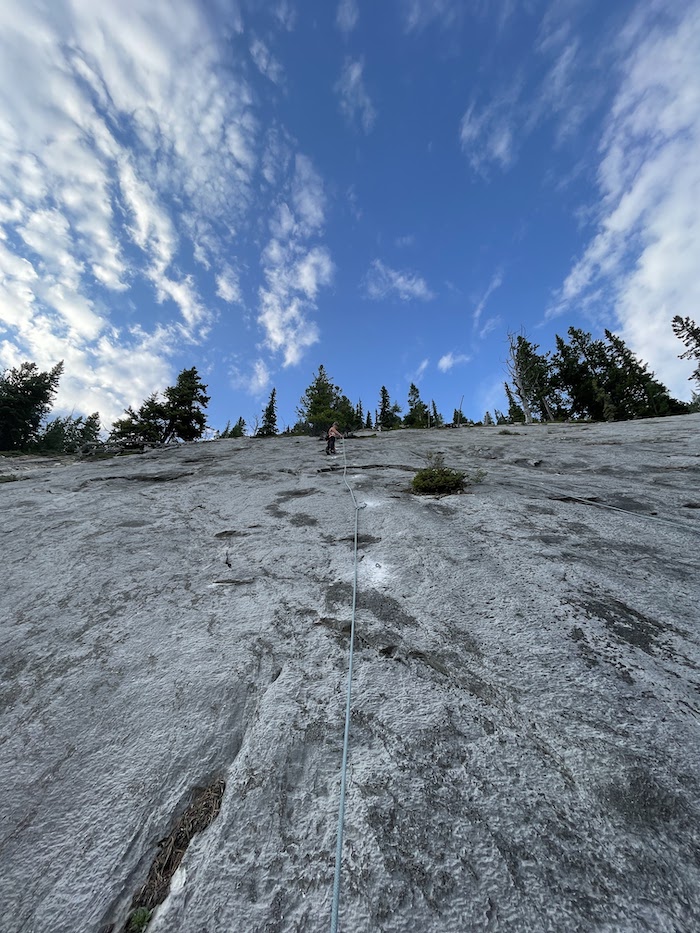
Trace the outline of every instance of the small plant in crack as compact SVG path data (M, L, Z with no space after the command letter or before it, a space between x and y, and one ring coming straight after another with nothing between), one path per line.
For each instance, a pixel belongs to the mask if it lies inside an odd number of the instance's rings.
M130 914L124 933L143 933L151 919L152 911L143 907L139 907Z
M412 491L419 495L443 495L463 492L465 486L480 482L485 478L485 472L480 470L471 477L465 472L452 469L445 465L443 452L433 452L427 455L427 466L417 471L412 480Z

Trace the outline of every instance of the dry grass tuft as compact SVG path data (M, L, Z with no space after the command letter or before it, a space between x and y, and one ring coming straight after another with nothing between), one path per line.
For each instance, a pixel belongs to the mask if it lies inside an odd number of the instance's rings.
M150 912L166 899L169 891L171 879L179 866L194 835L208 828L218 815L226 783L221 779L216 779L208 787L195 789L193 799L168 836L158 843L159 850L151 866L146 882L133 899L128 920L124 930L128 933L136 929L145 929ZM137 916L139 926L135 926L134 921Z

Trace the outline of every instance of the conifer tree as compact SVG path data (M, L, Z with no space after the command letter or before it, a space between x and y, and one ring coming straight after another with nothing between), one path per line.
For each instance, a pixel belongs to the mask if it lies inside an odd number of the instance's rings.
M506 382L504 385L506 396L509 403L508 416L508 422L512 424L515 423L523 423L525 420L525 416L522 407L518 405L510 385Z
M615 407L617 420L625 420L633 418L656 417L683 412L686 407L683 403L671 398L669 390L650 373L646 364L639 360L619 336L613 334L606 329L605 334L608 345L608 353L610 364L606 389Z
M165 444L176 438L185 441L193 441L201 438L206 427L206 418L204 411L210 399L206 394L207 386L202 383L195 367L193 367L180 372L175 385L165 390L165 409L168 422L163 440Z
M385 386L382 386L380 392L380 405L377 419L378 425L383 430L388 430L398 426L401 422L400 413L401 410L399 404L392 404L390 398L388 391Z
M421 400L418 388L414 383L411 383L409 388L408 397L408 411L403 420L405 426L411 428L428 428L428 406Z
M126 409L124 417L114 422L110 436L114 440L134 439L142 443L168 443L173 440L192 441L201 438L206 427L206 418L204 411L209 399L195 367L180 373L175 386L168 387L161 398L158 392L154 392L146 398L137 412L130 406Z
M350 430L357 424L356 411L347 397L341 393L339 386L333 384L321 363L311 385L305 391L297 411L300 418L295 427L296 432L325 433L333 422L337 421L341 430Z
M679 355L679 359L689 359L699 361L698 365L689 378L691 380L696 380L700 386L700 327L692 320L688 317L682 318L679 314L673 317L672 326L674 333L684 344L688 349Z
M227 423L224 431L219 434L219 439L235 438L242 437L245 432L246 423L243 417L239 417L235 425L231 426L230 419Z
M435 401L431 399L432 425L434 427L442 427L444 424L444 419L437 409Z
M277 435L276 389L273 387L267 405L263 411L261 424L256 433L260 437L269 437Z
M556 339L557 351L552 360L554 369L553 383L557 390L564 393L568 399L567 415L574 418L588 418L599 421L606 420L606 412L610 417L614 404L606 390L607 374L609 363L605 347L602 341L593 341L590 333L586 333L580 329L570 327L567 332L570 339L569 344L557 334Z
M366 417L365 428L369 430L371 430L373 427L372 419L370 411L368 411Z
M86 446L98 443L100 431L100 415L96 412L86 417L78 417L70 416L54 418L41 430L34 445L35 450L58 453L76 453Z
M539 346L530 342L522 334L517 336L509 333L509 357L507 365L516 394L519 400L527 423L531 422L533 414L537 414L541 420L554 420L554 387L552 383L552 365L548 355L537 353Z
M42 420L49 411L58 388L58 384L63 371L63 362L59 363L47 372L41 372L34 362L23 362L20 367L7 370L0 376L0 450L26 450L36 438Z

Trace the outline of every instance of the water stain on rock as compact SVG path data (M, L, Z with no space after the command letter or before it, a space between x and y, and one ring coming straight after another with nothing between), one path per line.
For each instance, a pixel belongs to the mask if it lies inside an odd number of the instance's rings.
M682 797L663 785L660 780L641 764L633 768L619 780L611 781L597 790L600 799L624 818L627 823L635 825L652 827L657 824L665 824L672 820L681 819L688 811L687 803Z
M318 520L312 516L305 513L298 513L292 516L291 516L289 520L292 525L299 527L310 527L318 524Z
M664 625L643 615L620 601L611 597L604 599L591 596L579 602L581 606L589 617L594 616L602 620L608 630L621 642L626 643L643 651L648 654L652 654L660 637L665 633L666 629Z

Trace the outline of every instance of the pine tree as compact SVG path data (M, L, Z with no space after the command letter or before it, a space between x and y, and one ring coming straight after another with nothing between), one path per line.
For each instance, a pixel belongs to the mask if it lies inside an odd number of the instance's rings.
M342 431L351 430L356 424L356 411L347 397L341 393L339 386L333 384L325 370L324 366L320 365L312 383L305 391L297 409L300 419L295 426L295 433L325 433L336 420Z
M378 425L382 430L388 430L398 426L401 422L400 413L401 410L399 404L392 404L390 398L388 391L384 385L380 390L380 402L379 411L377 419Z
M508 416L508 422L512 424L525 422L525 416L522 407L518 405L510 385L506 382L504 385L506 396L509 403Z
M356 427L361 428L364 426L365 417L361 400L359 399L355 410L356 422Z
M192 441L201 438L206 427L206 417L203 410L210 399L205 393L207 387L200 381L196 368L181 371L175 386L166 388L162 399L157 391L148 396L136 412L130 405L125 411L125 416L114 422L110 436L113 440L135 440L141 443L160 444L168 443L173 440Z
M0 375L0 450L26 450L36 439L41 422L49 411L58 388L58 384L63 371L63 362L59 363L47 372L40 372L36 364L31 362L23 362L18 369L12 368Z
M59 453L76 453L88 445L92 445L98 442L100 430L100 420L98 412L84 418L71 416L58 417L48 422L35 441L34 448L40 451Z
M432 425L434 427L440 427L444 426L444 419L437 409L435 401L431 399Z
M608 354L610 365L606 390L614 406L617 420L627 420L633 418L658 417L685 411L687 406L671 397L668 389L649 372L646 364L639 360L625 344L623 340L606 329L605 334L608 345Z
M372 419L370 411L368 411L366 417L365 428L369 430L371 430L373 427Z
M277 435L276 390L274 387L271 392L269 400L262 414L262 422L257 432L257 436L262 437L270 437Z
M409 388L408 397L408 411L403 420L404 426L411 428L428 428L428 406L421 400L419 391L415 384L411 383Z
M522 334L517 336L509 333L509 357L507 365L516 393L522 407L526 423L530 423L534 412L538 414L541 420L554 420L554 399L555 391L552 382L552 364L547 354L537 354L539 346L530 342Z
M464 414L461 409L454 408L453 415L452 424L456 426L463 424L466 420Z
M593 341L590 333L571 327L567 331L571 342L567 343L558 334L556 337L557 351L552 359L553 369L553 384L558 392L564 392L569 401L567 415L574 418L588 418L598 421L606 420L606 413L610 416L614 403L607 393L606 389L609 361L603 341Z
M679 315L675 315L672 321L672 326L674 333L684 344L688 349L678 356L681 359L688 359L700 361L700 327L692 320L688 317L683 318ZM691 380L696 380L700 386L700 362L689 378Z
M164 444L175 438L185 441L193 441L201 438L206 427L206 418L204 411L210 399L205 393L207 386L202 383L195 367L181 371L175 386L169 387L165 390L165 406L168 422L163 439Z
M228 421L224 430L224 431L219 434L219 439L235 438L242 437L245 432L246 423L243 417L239 417L239 418L234 426Z

